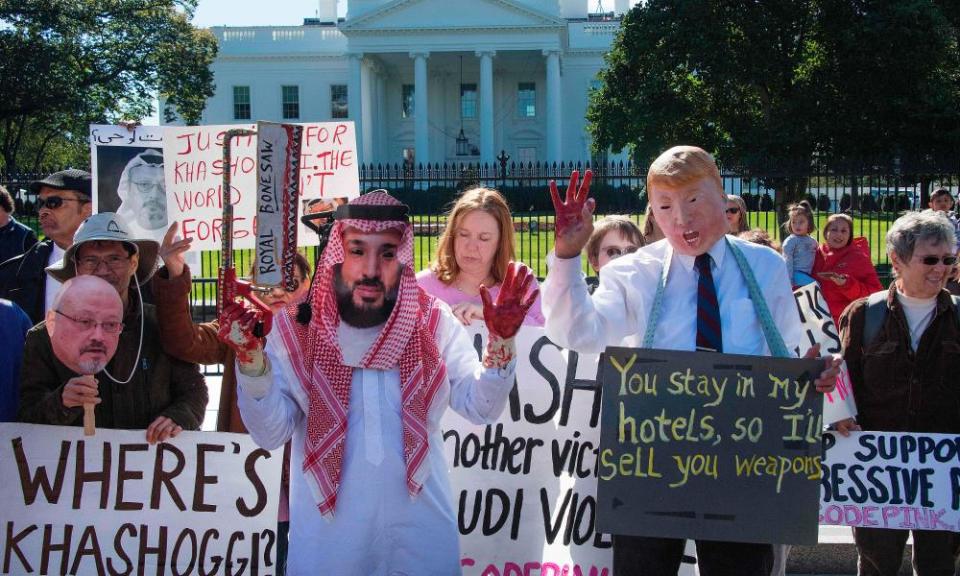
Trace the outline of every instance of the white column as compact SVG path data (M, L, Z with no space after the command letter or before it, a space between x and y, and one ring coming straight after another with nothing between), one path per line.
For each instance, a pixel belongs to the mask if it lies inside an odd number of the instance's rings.
M358 142L358 151L362 151L361 154L364 162L369 162L373 161L374 155L374 146L375 142L373 116L373 90L374 86L373 75L370 59L366 59L361 67L361 119L362 136Z
M562 107L560 62L558 50L544 50L543 53L546 57L546 110L547 158L549 162L561 162L562 138Z
M414 81L415 89L415 110L414 114L415 136L415 159L417 164L426 164L430 161L429 157L428 116L428 73L427 64L428 52L414 52L409 55L415 60L415 77Z
M387 141L386 83L385 72L382 68L377 76L377 121L377 144L376 146L377 162L383 162L389 159L389 151Z
M349 54L348 104L348 115L350 119L354 121L357 144L358 163L364 163L366 160L363 156L363 147L362 138L363 134L362 123L362 118L363 114L362 107L362 66L363 54Z
M480 163L493 163L495 159L494 138L493 66L492 59L496 52L492 51L476 52L480 59L480 84L479 89L480 111Z

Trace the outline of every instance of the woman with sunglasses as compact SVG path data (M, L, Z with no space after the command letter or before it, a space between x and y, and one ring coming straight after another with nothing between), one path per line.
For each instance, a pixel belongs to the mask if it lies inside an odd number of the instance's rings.
M591 295L599 283L598 274L603 266L620 256L634 252L639 248L645 245L644 238L636 224L626 216L620 215L608 215L594 223L594 229L585 247L588 261L596 275L586 279Z
M828 307L835 322L839 325L840 316L851 302L883 289L871 259L867 239L861 237L854 239L852 234L853 222L852 218L845 214L832 214L827 220L823 230L824 241L818 248L815 258L812 274L819 283Z
M738 195L727 195L726 211L725 212L729 227L729 234L737 235L750 229L747 219L746 205L743 199Z
M907 213L892 224L886 235L886 247L896 277L887 292L851 303L840 319L840 328L844 359L847 364L858 410L857 422L864 431L877 431L960 434L960 389L955 381L960 369L960 334L955 301L942 287L956 260L956 241L953 224L944 215L931 211ZM898 574L908 534L907 530L856 527L853 531L860 566L870 566L872 574ZM913 565L917 574L954 574L958 548L958 534L945 530L913 530ZM869 319L876 318L875 311L883 312L876 331L869 337L865 334Z

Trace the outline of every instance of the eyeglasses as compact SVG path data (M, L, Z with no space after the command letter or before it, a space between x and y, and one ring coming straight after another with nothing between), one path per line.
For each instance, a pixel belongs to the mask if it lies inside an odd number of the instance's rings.
M945 256L941 257L935 256L929 255L931 256L923 256L920 260L924 265L929 266L934 266L941 262L946 266L950 266L954 265L957 261L957 256Z
M101 327L104 333L115 334L122 332L124 325L122 322L110 321L99 322L91 319L80 319L74 318L66 314L59 310L55 310L55 313L64 317L80 326L83 332L88 332L94 330L97 326Z
M117 255L111 255L103 258L95 256L90 256L76 259L76 264L78 272L91 273L95 271L99 268L102 262L111 270L118 270L123 268L130 259L130 256L125 257Z
M732 214L737 214L741 211L739 207L728 207L730 208L726 208L726 213L729 214L734 215Z
M40 210L46 208L53 210L60 208L63 204L63 202L77 202L83 204L89 202L88 200L71 198L66 198L58 196L49 196L46 198L38 198L37 203L37 209Z
M605 251L606 257L613 259L620 257L621 255L633 253L637 251L638 247L633 246L622 249L618 247L608 247Z

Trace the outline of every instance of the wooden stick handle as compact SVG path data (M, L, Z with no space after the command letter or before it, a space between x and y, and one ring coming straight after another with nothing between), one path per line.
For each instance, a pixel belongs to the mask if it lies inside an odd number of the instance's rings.
M94 410L95 406L94 404L84 404L84 416L83 420L84 428L84 436L94 436L96 428L95 421L95 414Z

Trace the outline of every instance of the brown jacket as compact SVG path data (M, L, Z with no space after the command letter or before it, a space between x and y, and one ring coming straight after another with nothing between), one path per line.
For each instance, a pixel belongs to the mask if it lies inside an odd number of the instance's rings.
M155 310L152 305L145 303L142 352L132 379L126 384L117 383L103 372L96 375L101 401L95 409L97 427L123 429L145 429L159 416L169 417L186 430L200 430L208 399L205 381L197 366L171 358L161 348ZM82 407L64 408L62 401L63 387L69 379L78 376L55 357L45 323L40 323L28 332L20 378L20 398L19 419L24 422L60 425L82 425ZM126 380L136 360L139 345L141 324L135 299L124 317L124 329L120 337L117 352L106 368L115 378Z
M839 321L844 355L849 370L859 414L857 420L864 430L881 431L959 433L960 429L960 332L950 294L943 289L938 296L934 317L920 339L917 352L912 350L906 317L895 295L895 285L891 285L887 297L888 310L884 323L871 343L862 344L867 298L856 300L847 308Z
M189 268L185 264L183 273L178 278L170 279L168 270L164 266L154 275L153 283L162 345L165 351L172 356L188 362L203 364L224 364L218 415L217 430L222 431L247 433L237 406L235 367L235 352L220 340L217 335L219 327L217 320L199 324L193 322L190 311L189 298L191 287L191 276Z

